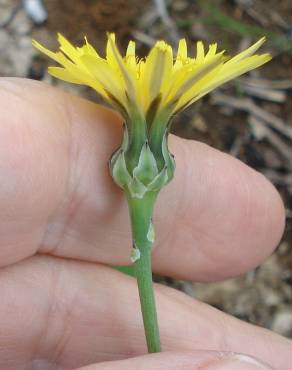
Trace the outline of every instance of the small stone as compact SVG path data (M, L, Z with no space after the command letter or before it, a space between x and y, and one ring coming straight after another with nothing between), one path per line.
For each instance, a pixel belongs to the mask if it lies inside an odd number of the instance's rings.
M48 18L48 14L45 7L44 6L43 2L40 0L24 0L24 8L29 17L30 17L35 24L40 25L44 23L47 19Z
M290 337L292 336L292 307L288 306L287 306L276 313L273 321L271 327L271 329L279 334Z
M172 5L172 9L175 11L180 11L178 12L185 10L188 6L188 2L184 0L177 0L175 1L174 1Z
M206 133L208 130L207 124L205 120L202 115L198 114L196 114L191 122L191 126L195 129L199 131L199 132Z

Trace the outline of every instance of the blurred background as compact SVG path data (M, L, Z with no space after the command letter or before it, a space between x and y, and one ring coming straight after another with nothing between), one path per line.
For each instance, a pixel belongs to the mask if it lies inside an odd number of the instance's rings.
M162 38L175 46L180 37L186 37L193 47L198 39L207 43L217 41L220 47L233 54L265 35L268 39L263 49L273 54L273 60L263 67L222 87L198 102L179 116L174 122L173 132L183 137L203 141L240 159L265 175L276 185L282 196L286 207L287 225L285 234L276 252L260 267L242 277L218 283L202 284L157 277L160 282L170 285L237 317L270 329L292 338L292 93L292 0L143 0L43 0L0 0L0 76L14 76L45 80L75 94L98 101L96 94L85 87L71 85L52 79L46 72L49 61L31 47L31 38L35 39L50 48L56 48L56 33L61 32L74 43L82 43L86 34L91 43L102 53L107 31L116 31L120 48L124 47L130 38L136 40L139 54L145 55L156 39Z

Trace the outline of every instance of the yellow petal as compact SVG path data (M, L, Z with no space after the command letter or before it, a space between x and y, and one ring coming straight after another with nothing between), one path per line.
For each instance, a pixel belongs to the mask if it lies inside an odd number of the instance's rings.
M111 33L109 33L106 47L106 59L108 64L117 69L119 69L116 59L113 52L113 48L112 45L115 45L115 34Z
M48 70L49 73L53 76L64 81L72 83L81 84L85 82L81 80L80 79L75 77L73 73L68 70L64 68L60 67L49 67Z
M137 67L137 63L136 59L135 50L136 46L134 41L130 41L127 48L125 60L125 63L130 70L132 71L133 75L133 77L137 79L138 78L137 73L138 72Z
M87 53L96 57L100 57L99 56L97 52L93 46L88 42L87 37L85 37L85 41L86 43L83 47L83 48L84 53Z
M177 53L177 58L182 59L188 58L187 57L187 44L185 39L180 39L179 41Z
M229 60L228 63L231 64L236 63L254 54L260 47L265 41L266 39L267 38L263 37L254 44L247 49L238 54L234 57Z
M32 45L37 49L50 58L56 61L57 62L59 62L59 58L57 54L57 53L51 51L44 47L39 43L35 40L32 40Z
M179 89L178 94L183 94L187 91L198 81L208 74L211 70L215 68L221 63L222 63L222 55L221 53L210 59L204 63L195 67L186 80Z
M176 107L176 110L180 109L183 106L187 106L191 104L200 98L216 88L221 85L243 74L268 62L272 57L268 54L264 54L259 56L255 55L248 58L231 67L226 63L217 67L214 71L212 71L194 85L193 89L190 89L188 93L183 96Z
M133 76L131 72L127 67L124 62L115 44L113 36L109 36L108 45L108 52L111 63L117 66L120 72L124 79L125 85L125 91L127 91L127 94L132 102L136 102L137 101L136 94L136 90L135 85L133 80L137 76ZM109 61L108 64L110 65Z
M60 46L60 50L72 60L73 62L78 63L80 56L81 53L78 50L78 49L73 46L62 34L58 33L58 39Z
M218 84L222 84L245 73L262 65L266 63L270 60L271 60L271 56L268 54L264 54L260 55L255 55L245 59L238 63L234 65L230 66L228 62L224 64L222 69L219 75L214 78L214 80L209 82L210 84L218 86Z
M180 80L178 76L177 80L181 82L174 87L172 87L172 95L168 98L168 102L172 104L175 100L176 102L182 96L181 100L184 100L183 96L188 95L188 91L193 89L193 86L196 86L198 82L202 79L207 75L213 70L218 67L218 65L222 64L222 57L223 53L219 53L213 57L206 60L206 62L199 64L193 64L193 66L189 73L185 74Z
M183 67L184 64L188 62L189 58L187 56L187 47L186 40L184 39L180 39L178 46L178 48L175 62L173 68L173 70L174 72L179 69Z
M145 62L145 66L143 69L142 80L143 78L143 84L148 92L149 100L149 104L165 89L170 80L173 65L173 61L172 48L163 41L158 41L152 49L147 57Z
M217 44L215 43L210 45L209 44L209 49L206 55L206 58L215 56L217 49ZM221 53L223 53L222 51Z
M200 41L198 42L197 43L197 48L196 61L201 62L202 62L205 56L204 47L203 43Z
M135 50L136 46L134 41L130 41L128 44L127 50L126 52L126 56L134 56L135 58Z
M126 99L125 90L125 85L121 83L121 79L117 76L116 71L112 69L104 59L100 58L98 59L91 55L83 55L81 58L82 61L91 75L102 85L107 94L109 93L115 97L121 103L125 104L125 97Z

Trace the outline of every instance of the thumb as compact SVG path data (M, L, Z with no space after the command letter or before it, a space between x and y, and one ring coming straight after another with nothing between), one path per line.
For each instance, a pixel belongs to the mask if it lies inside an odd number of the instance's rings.
M80 368L77 370L273 370L270 366L265 364L254 358L246 355L233 353L212 351L196 351L189 353L182 353L166 352L147 355L129 359L111 362L105 362Z

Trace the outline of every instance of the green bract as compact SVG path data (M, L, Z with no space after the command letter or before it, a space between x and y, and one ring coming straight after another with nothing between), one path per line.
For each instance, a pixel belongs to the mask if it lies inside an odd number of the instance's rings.
M169 151L167 147L167 132L164 133L161 142L161 148L155 152L151 150L151 144L146 137L140 149L140 153L137 153L137 147L133 149L129 144L133 138L129 137L129 132L126 125L124 125L124 137L121 146L113 155L110 161L110 171L113 178L117 185L121 187L130 197L142 199L147 192L158 192L165 185L170 182L174 175L175 165L173 156ZM129 164L126 158L130 159ZM133 165L133 158L136 159ZM131 154L131 148L133 152Z

